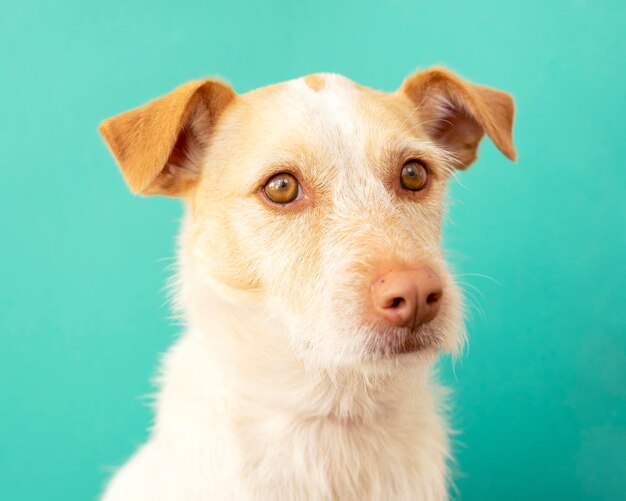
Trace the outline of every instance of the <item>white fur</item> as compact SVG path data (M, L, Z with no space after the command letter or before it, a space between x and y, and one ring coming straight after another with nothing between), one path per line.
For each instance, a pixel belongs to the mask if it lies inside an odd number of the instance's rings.
M446 425L441 413L442 393L431 377L437 349L401 355L371 354L373 331L362 318L363 296L380 261L425 262L438 271L446 287L441 314L426 327L440 340L439 349L458 352L463 336L460 298L441 255L440 237L445 195L446 155L414 131L420 120L409 107L401 118L391 113L383 121L370 117L388 113L375 93L365 95L346 78L323 74L324 87L316 93L301 80L291 81L269 96L243 98L245 103L225 116L206 155L206 171L194 200L188 200L180 243L177 306L188 328L163 360L154 428L147 443L118 471L106 489L104 500L442 500L447 499L449 446ZM234 194L230 178L243 170L247 177L258 179L273 158L295 158L314 154L316 162L309 162L308 178L318 180L324 203L314 210L284 220L271 215L256 197ZM418 203L393 199L379 176L384 152L397 147L414 149L432 158L440 173L428 199ZM312 145L312 154L289 149L302 142ZM250 287L238 287L243 269L250 278ZM381 158L371 158L371 151L380 152Z

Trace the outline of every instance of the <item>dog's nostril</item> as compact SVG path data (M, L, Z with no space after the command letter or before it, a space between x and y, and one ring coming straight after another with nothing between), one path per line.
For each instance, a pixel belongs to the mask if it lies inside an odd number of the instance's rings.
M389 308L397 308L402 305L405 301L404 298L400 297L396 297L395 299L394 297L389 306Z
M441 298L442 294L441 292L436 292L428 295L426 299L427 304L432 304L437 302Z

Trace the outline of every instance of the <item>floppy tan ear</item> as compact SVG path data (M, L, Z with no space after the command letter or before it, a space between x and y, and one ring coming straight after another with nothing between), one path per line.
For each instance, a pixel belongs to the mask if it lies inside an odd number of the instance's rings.
M99 129L116 159L129 186L133 192L148 195L158 194L170 196L179 196L195 183L201 171L204 152L218 118L223 110L235 98L235 93L230 86L215 80L194 80L179 87L168 94L144 105L103 121Z
M513 98L505 92L465 81L451 72L441 68L433 68L413 74L404 81L398 92L405 94L415 104L422 125L433 140L455 155L459 162L456 168L465 169L476 159L478 145L484 133L488 135L496 146L505 156L514 161L516 156L512 135L514 108Z

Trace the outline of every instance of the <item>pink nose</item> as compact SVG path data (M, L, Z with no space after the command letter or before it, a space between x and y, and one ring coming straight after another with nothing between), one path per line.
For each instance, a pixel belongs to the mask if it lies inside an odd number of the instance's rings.
M439 311L443 290L441 281L435 272L428 266L422 266L416 269L393 270L379 276L373 284L371 290L374 313L380 318L395 326L409 326L414 328L433 320Z

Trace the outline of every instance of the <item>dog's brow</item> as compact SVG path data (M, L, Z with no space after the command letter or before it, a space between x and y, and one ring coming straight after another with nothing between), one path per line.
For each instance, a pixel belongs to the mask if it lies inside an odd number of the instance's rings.
M401 158L404 160L411 158L426 160L432 162L431 166L436 170L440 170L445 174L454 169L455 157L429 140L422 140L412 137L404 137L398 141L396 145L388 149L389 154L395 155L395 158Z
M263 155L267 160L257 163L250 167L249 171L251 175L243 180L244 184L241 189L246 193L253 192L272 176L282 172L290 172L298 178L312 178L313 176L309 167L319 163L320 159L311 152L309 148L300 145L291 149L284 148L274 151L268 151Z

